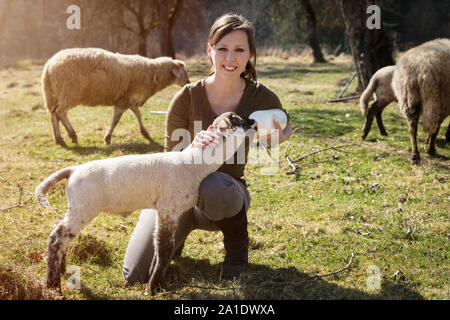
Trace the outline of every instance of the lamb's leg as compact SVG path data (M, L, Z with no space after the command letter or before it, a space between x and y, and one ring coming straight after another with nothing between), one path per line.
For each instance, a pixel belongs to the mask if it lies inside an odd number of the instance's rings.
M123 114L127 109L125 108L114 107L114 111L112 123L110 128L104 138L104 140L105 144L109 145L111 140L112 134L115 127Z
M163 279L171 260L175 250L175 233L178 221L172 213L172 216L164 214L159 209L158 214L158 227L156 232L155 243L154 247L155 251L154 256L150 270L150 279L148 284L148 288L152 295L162 286Z
M65 217L50 234L48 247L47 266L47 287L57 289L61 294L61 283L60 274L65 270L65 252L70 242L76 235L80 233L83 228L89 224L89 222L99 213L93 212L89 214L85 214L85 212L77 212L68 210Z
M138 107L134 106L135 107L130 107L130 108L135 115L138 121L141 133L146 139L151 141L149 134L145 128L142 121L142 116L140 111Z
M377 124L379 131L380 134L384 136L387 136L388 134L384 126L382 119L382 114L384 110L387 105L386 103L380 103L379 106L378 110L376 114L376 118Z
M57 115L55 111L51 112L51 119L54 137L55 142L59 145L65 147L66 145L62 137L61 136L59 124L59 120Z
M71 138L72 142L77 144L78 142L77 136L75 131L68 119L67 114L67 110L60 110L58 109L56 113L59 120L62 122L68 133L70 138Z
M409 129L410 139L411 143L412 153L411 159L414 164L419 164L420 162L420 155L418 150L417 141L417 136L418 118L414 118L412 119L408 119Z
M377 107L377 101L375 101L368 109L365 119L365 121L362 132L361 136L364 141L370 131L372 124L374 116L374 109L378 108Z

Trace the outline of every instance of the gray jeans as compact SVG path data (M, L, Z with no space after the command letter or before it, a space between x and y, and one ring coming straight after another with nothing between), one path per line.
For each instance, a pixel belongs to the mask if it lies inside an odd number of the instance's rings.
M250 195L245 185L227 174L220 172L214 172L204 179L200 185L198 202L196 206L181 216L175 235L175 248L180 247L188 235L192 230L197 229L212 231L220 231L213 221L219 221L223 219L231 217L239 213L243 206L248 210L250 203ZM154 234L157 221L157 211L153 209L142 209L138 222L130 239L125 255L122 273L128 286L139 282L144 283L148 282L150 265L153 258L154 250Z

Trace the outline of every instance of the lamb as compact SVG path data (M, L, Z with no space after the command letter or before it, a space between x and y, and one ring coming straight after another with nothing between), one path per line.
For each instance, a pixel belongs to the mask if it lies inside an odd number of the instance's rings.
M382 113L385 107L389 105L392 102L397 100L391 86L392 79L395 69L395 65L393 66L387 66L380 69L372 76L368 85L360 97L360 107L362 115L365 117L365 121L361 136L364 141L370 131L374 115L376 118L377 124L380 134L386 136L388 135L382 121ZM376 99L368 109L368 103L373 93Z
M110 144L112 133L124 112L129 108L135 115L138 121L141 133L146 139L151 140L149 135L142 122L142 116L138 107L143 105L154 94L172 84L176 83L181 86L188 84L189 80L184 62L167 57L151 59L136 55L124 55L96 48L74 48L60 51L47 61L42 71L42 88L45 106L50 113L55 143L65 147L65 143L61 136L59 125L60 120L66 129L73 143L78 143L78 138L67 116L68 111L80 104L88 106L114 106L114 113L111 126L104 138L105 144Z
M204 149L198 148L187 148L180 152L172 152L125 156L88 162L84 164L65 168L53 173L36 188L35 195L39 203L44 207L50 206L44 196L59 180L67 178L66 195L68 202L68 209L64 218L50 234L48 248L47 273L47 286L61 291L60 273L64 268L64 253L70 241L101 212L121 215L125 217L137 209L152 208L158 211L158 223L155 238L155 253L150 270L150 279L148 286L152 294L160 287L165 273L175 251L174 237L180 215L195 205L198 200L198 192L201 181L207 176L215 171L238 150L246 149L240 147L248 135L252 133L253 120L241 118L230 111L219 116L213 123L213 130L218 136L223 138L217 145L211 144Z
M412 147L412 158L413 163L420 164L420 157L417 145L417 130L419 117L422 115L422 125L423 129L427 134L427 152L430 156L435 154L435 140L441 124L450 113L450 39L437 39L425 43L408 51L398 60L397 65L392 82L392 86L400 107L402 113L408 121L410 138Z

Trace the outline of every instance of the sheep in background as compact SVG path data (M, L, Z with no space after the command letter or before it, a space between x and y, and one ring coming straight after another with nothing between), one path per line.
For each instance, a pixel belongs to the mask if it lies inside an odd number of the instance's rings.
M402 114L407 118L412 148L412 161L417 164L421 161L417 145L417 130L419 117L422 113L422 123L423 131L428 134L427 141L427 153L431 155L435 155L435 140L441 124L450 113L450 39L437 39L425 43L408 51L398 60L397 65L392 82L392 87L397 98Z
M77 143L77 136L67 116L67 112L78 105L95 106L114 106L114 113L111 126L104 138L105 144L110 144L112 133L124 112L129 108L137 118L141 133L149 141L150 137L142 122L142 118L138 107L143 105L149 97L170 85L176 83L181 86L190 83L184 62L167 57L151 59L136 55L124 55L96 48L75 48L60 51L47 61L44 67L42 75L42 86L44 103L51 114L51 118L55 142L64 147L65 143L61 136L58 122L62 122L73 142Z
M360 107L362 115L366 118L361 136L363 140L366 138L370 130L374 116L376 117L377 124L380 134L386 136L388 135L384 127L382 120L382 113L386 106L387 106L392 102L397 100L391 86L392 79L395 68L395 64L394 66L387 66L380 69L372 76L368 85L360 97ZM368 107L369 102L372 96L374 94L376 100Z

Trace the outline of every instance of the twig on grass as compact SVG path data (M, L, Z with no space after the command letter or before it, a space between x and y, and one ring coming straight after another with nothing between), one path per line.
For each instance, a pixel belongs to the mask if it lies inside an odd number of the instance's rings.
M16 203L16 204L9 207L3 208L0 209L0 211L4 211L15 208L20 207L24 207L29 205L32 203L27 203L33 198L32 196L30 197L26 200L22 202L23 187L24 183L20 184L17 184L18 187L20 192L19 195L19 199Z
M344 102L345 101L358 99L361 97L358 95L353 95L355 96L350 96L342 98L336 99L327 100L327 103Z
M343 94L351 83L355 77L357 73L355 72L350 78L347 82L344 87L339 94L337 98L341 98Z
M292 161L294 163L298 162L307 158L311 156L324 151L333 149L337 149L345 147L357 145L358 144L346 144L342 145L331 147L321 149L310 153L303 156L299 157Z
M354 257L354 253L351 253L351 256L347 265L344 267L336 271L332 272L326 274L318 275L305 279L295 279L295 280L279 282L269 281L262 283L259 287L269 286L270 285L279 286L288 285L301 282L313 281L319 279L330 276L338 274L350 268L353 262Z

